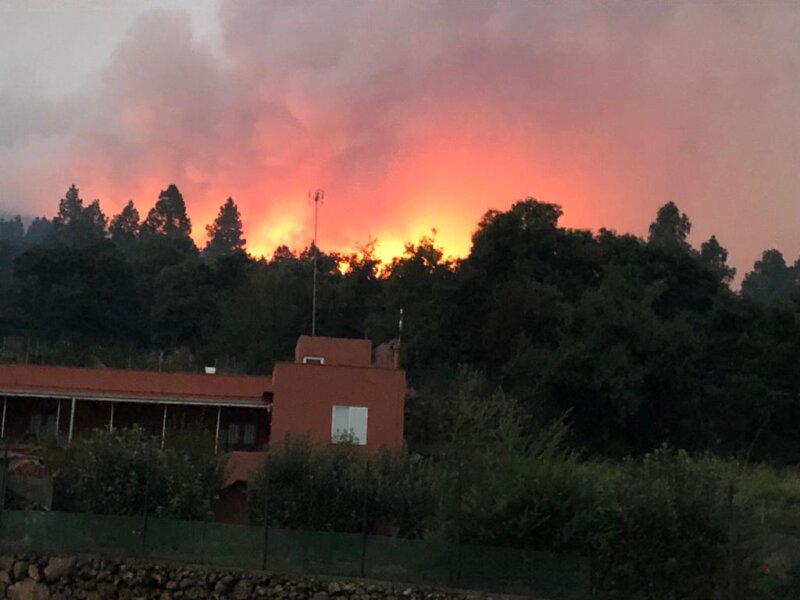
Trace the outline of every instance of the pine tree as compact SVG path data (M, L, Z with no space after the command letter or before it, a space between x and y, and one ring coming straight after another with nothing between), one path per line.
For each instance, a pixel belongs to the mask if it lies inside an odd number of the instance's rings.
M39 244L43 244L52 239L53 229L53 223L45 217L36 217L31 223L25 234L24 245L29 248Z
M121 212L112 219L109 230L112 241L121 249L125 252L132 250L139 233L140 225L140 216L138 211L135 207L133 201L129 200Z
M166 235L172 237L180 237L189 238L191 233L191 222L187 214L184 200L176 185L170 184L167 189L161 192L155 205L149 212L141 227L141 233L148 234Z
M685 213L681 213L675 202L668 202L659 209L655 221L649 226L649 242L656 245L672 248L688 249L690 247L687 240L688 236L691 231L691 222L689 218Z
M73 184L67 191L64 198L60 199L58 215L53 219L53 230L57 241L72 246L84 246L98 241L104 238L106 233L107 219L100 207L99 200L95 200L87 206L83 207L83 201L80 197L78 188Z
M212 259L245 251L246 240L243 236L241 215L235 202L229 197L221 207L214 222L205 228L209 238L203 254Z
M729 284L734 278L736 273L736 269L727 265L728 251L721 245L713 234L710 239L701 245L699 257L700 261L714 272L722 283Z
M53 221L54 230L58 231L62 231L80 219L81 214L83 210L83 200L80 198L78 189L73 183L59 203L59 209L57 214Z
M25 233L25 229L20 215L18 215L8 220L0 218L0 242L5 242L14 247L18 247L22 245Z
M787 265L781 252L775 249L770 249L763 252L761 259L755 262L753 270L745 275L742 285L742 295L751 298L767 303L789 297L795 290L795 269Z

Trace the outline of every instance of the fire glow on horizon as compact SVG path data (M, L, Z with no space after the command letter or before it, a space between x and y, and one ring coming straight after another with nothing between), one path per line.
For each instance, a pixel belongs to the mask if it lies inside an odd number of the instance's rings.
M376 238L378 256L386 263L433 230L446 255L463 256L469 251L471 235L486 209L505 209L527 195L564 206L563 225L644 234L659 205L673 199L692 219L694 244L716 234L742 273L765 248L780 247L791 261L800 251L800 204L793 199L800 180L793 157L800 154L800 128L796 99L800 93L800 5L790 2L721 4L682 2L640 4L570 0L558 3L433 0L429 2L221 2L213 16L220 37L215 43L197 33L190 2L153 0L174 8L137 9L90 78L67 93L42 92L36 78L47 81L47 53L17 57L16 69L0 75L0 190L0 212L53 215L59 196L74 181L87 201L98 197L106 213L113 214L132 198L143 217L167 184L176 183L184 195L198 245L205 244L205 228L228 195L240 206L250 253L269 256L279 244L299 251L311 242L313 210L306 200L309 189L324 188L327 196L320 217L320 248L344 253ZM23 8L0 19L0 51L32 43L18 36L35 14ZM55 31L69 39L85 34L78 8ZM86 14L118 10L98 0Z

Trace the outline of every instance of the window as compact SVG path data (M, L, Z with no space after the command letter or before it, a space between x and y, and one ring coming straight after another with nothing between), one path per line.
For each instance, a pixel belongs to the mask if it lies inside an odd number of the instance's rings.
M49 435L57 435L57 419L56 415L48 415L46 421L46 430Z
M320 364L320 365L324 364L324 357L316 356L303 356L303 364Z
M54 414L45 415L40 413L35 413L30 416L28 432L30 434L35 438L39 438L42 434L52 435L56 435L56 415Z
M228 427L228 445L232 446L239 444L240 436L240 426L237 424L230 424Z
M353 443L359 445L366 445L367 441L367 419L368 411L367 407L332 406L332 418L331 439L332 443Z
M29 432L35 436L37 436L41 433L42 427L42 423L43 419L41 414L31 414L30 419Z
M245 424L244 427L243 440L243 444L248 445L254 445L256 442L256 426L253 424Z
M232 423L228 425L227 444L229 447L241 445L251 446L256 444L256 425L254 424Z

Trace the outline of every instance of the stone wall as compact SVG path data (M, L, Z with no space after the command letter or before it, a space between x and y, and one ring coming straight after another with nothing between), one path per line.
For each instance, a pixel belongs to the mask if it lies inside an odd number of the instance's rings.
M182 566L126 559L114 559L94 557L52 556L29 554L0 554L0 597L12 600L119 600L226 599L240 600L266 598L277 600L498 600L498 596L494 597L478 593L367 581L272 575L266 573L196 566Z

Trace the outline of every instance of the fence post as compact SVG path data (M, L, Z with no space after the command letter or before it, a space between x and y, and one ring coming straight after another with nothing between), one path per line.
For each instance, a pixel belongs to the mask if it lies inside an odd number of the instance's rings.
M729 484L728 493L728 564L728 600L735 600L736 596L736 586L735 577L736 571L735 564L735 535L734 497L735 491L734 482L732 479Z
M463 457L460 456L458 465L457 482L457 553L456 576L456 585L461 583L463 560L463 544L462 539L463 513Z
M268 554L269 528L268 507L268 492L269 488L268 481L268 474L265 472L263 487L263 517L264 525L262 555L262 564L261 566L262 570L266 570Z
M143 557L146 553L146 539L149 515L150 487L153 454L152 451L152 440L148 442L146 449L147 454L146 461L146 467L145 490L143 512L143 520L141 536L141 544L140 553Z
M2 469L2 479L0 482L0 529L4 525L5 517L6 494L8 469L9 465L8 460L8 442L6 441L4 449L4 453Z
M360 570L360 576L365 578L368 534L368 505L369 483L369 462L368 458L365 462L363 487L362 520L362 548Z

